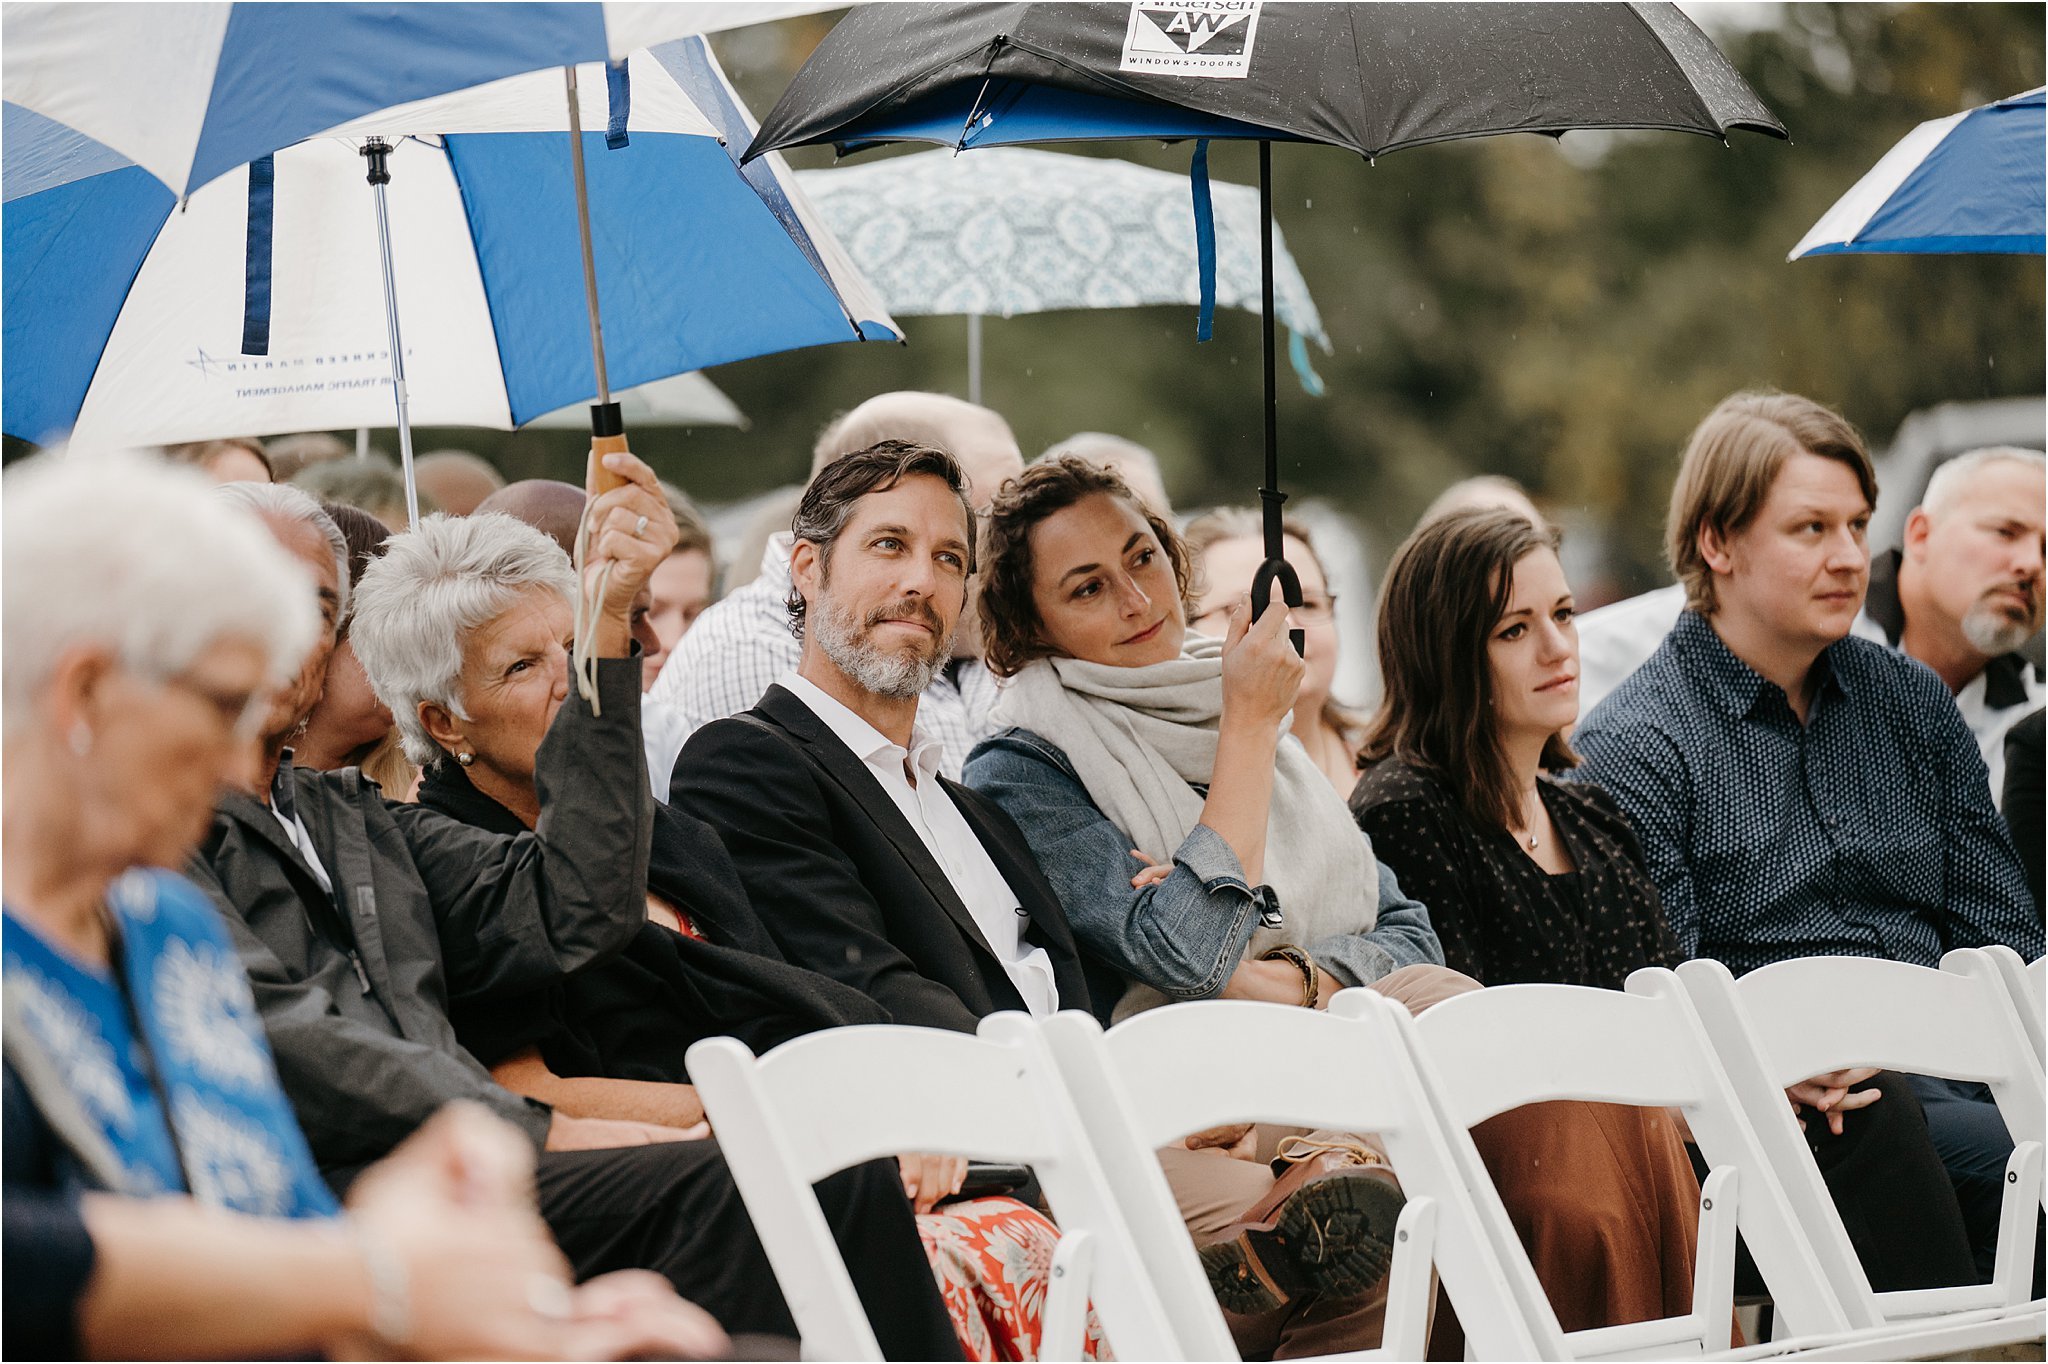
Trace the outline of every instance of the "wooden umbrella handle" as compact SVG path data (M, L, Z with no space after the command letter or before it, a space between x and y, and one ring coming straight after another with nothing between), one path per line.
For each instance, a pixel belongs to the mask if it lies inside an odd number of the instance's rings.
M593 436L586 477L586 490L593 498L625 484L628 480L606 468L602 463L603 456L613 452L625 452L629 449L626 435Z

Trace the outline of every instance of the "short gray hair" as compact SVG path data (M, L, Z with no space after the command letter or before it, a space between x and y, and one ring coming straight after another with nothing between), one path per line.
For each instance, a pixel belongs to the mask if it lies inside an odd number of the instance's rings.
M1066 437L1043 452L1033 463L1050 462L1067 455L1074 455L1095 464L1106 466L1120 475L1133 492L1163 515L1171 516L1173 510L1165 489L1163 472L1156 454L1146 446L1118 435L1093 431L1082 431Z
M1960 454L1938 466L1930 478L1919 505L1931 520L1939 520L1949 509L1951 503L1973 477L1987 466L1999 463L2012 463L2026 465L2038 470L2048 464L2048 457L2041 451L2009 446L1977 448Z
M407 757L424 768L443 755L418 716L421 702L432 702L459 718L469 719L460 694L460 677L468 635L514 605L523 594L537 589L555 592L573 606L577 582L567 554L542 531L503 513L476 513L463 518L439 514L424 517L413 529L392 536L361 576L351 631L351 643L379 700L392 712Z
M224 501L242 506L260 515L291 523L305 523L318 530L326 541L335 561L338 597L334 625L337 635L348 618L350 592L349 549L341 529L311 496L293 485L238 482L219 486L215 495Z
M8 732L31 719L33 701L65 647L95 641L112 648L124 668L153 681L176 676L224 637L247 640L265 651L269 682L282 685L296 673L319 632L319 618L304 570L255 519L224 502L203 475L136 453L94 455L46 453L7 471L0 511L0 621L4 621L4 664L0 673Z

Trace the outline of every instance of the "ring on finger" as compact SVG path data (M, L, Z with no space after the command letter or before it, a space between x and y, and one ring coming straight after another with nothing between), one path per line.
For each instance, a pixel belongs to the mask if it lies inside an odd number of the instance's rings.
M644 533L648 526L649 522L649 517L645 514L641 514L636 521L632 534L637 537Z

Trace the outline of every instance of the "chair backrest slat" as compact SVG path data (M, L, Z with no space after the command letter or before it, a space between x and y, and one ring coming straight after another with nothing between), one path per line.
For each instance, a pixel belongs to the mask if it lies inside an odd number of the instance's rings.
M810 1183L859 1161L911 1151L974 1156L995 1162L1033 1165L1053 1154L1057 1143L1037 1101L1036 1082L1025 1070L1002 1059L1008 1048L977 1036L886 1024L824 1030L791 1040L755 1061L761 1078L773 1095L789 1097L779 1113L798 1176ZM886 1069L868 1063L868 1057L889 1057ZM947 1096L943 1106L931 1102L935 1090Z
M1768 1045L1775 1078L1781 1087L1827 1071L1860 1065L1988 1083L2011 1062L2002 1034L2011 1026L2002 997L1957 974L1879 958L1823 957L1784 961L1749 972L1736 981L1745 1008Z
M1447 1087L1452 1117L1466 1129L1507 1110L1543 1100L1574 1099L1653 1107L1678 1106L1697 1100L1702 1092L1682 1023L1663 1002L1564 985L1522 984L1495 987L1445 1000L1416 1018L1416 1028Z

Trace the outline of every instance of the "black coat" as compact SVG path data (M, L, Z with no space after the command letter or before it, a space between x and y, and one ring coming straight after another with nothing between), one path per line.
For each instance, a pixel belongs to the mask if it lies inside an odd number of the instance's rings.
M897 1023L970 1031L990 1012L1024 1009L1022 999L939 865L870 771L808 706L784 688L772 686L752 711L699 728L684 747L671 780L671 804L715 828L733 860L756 910L789 961L834 977L882 1005ZM995 803L956 782L939 779L1018 898L1029 923L1023 938L1049 955L1062 1009L1090 1007L1081 958L1060 903L1014 823Z
M188 873L220 902L255 994L282 1081L317 1160L336 1183L386 1153L449 1099L473 1099L523 1128L539 1146L551 1121L551 1110L499 1087L457 1040L449 1009L470 1000L524 993L620 950L645 918L644 892L652 807L639 726L639 660L599 660L601 720L574 694L564 703L536 758L543 813L538 831L511 836L485 832L419 806L390 802L353 767L332 773L282 768L282 776L335 889L329 897L270 808L244 794L224 798Z
M832 1026L890 1022L887 1012L851 987L786 962L758 918L719 837L707 824L668 806L656 804L646 889L692 919L705 941L645 922L622 951L526 996L476 1001L455 1011L456 1030L467 1049L489 1066L536 1044L549 1069L559 1075L664 1082L687 1081L684 1053L700 1037L734 1036L760 1054L794 1037ZM420 804L482 829L514 835L524 828L512 811L476 788L460 768L444 763L431 767L420 786Z

